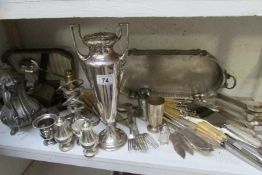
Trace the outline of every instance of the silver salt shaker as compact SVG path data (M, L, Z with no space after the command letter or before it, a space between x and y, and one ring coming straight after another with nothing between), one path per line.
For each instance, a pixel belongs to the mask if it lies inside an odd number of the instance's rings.
M159 139L160 145L168 144L169 142L170 131L169 127L165 124L163 124L160 128L160 132Z
M83 150L84 156L85 156L89 158L93 157L97 153L98 137L95 133L94 133L92 124L87 120L85 120L82 125L81 128L81 135L79 139L79 141L80 145L85 149Z
M60 117L59 116L56 120L56 122L54 124L55 131L54 138L57 143L59 143L59 147L60 151L64 152L68 151L72 149L74 145L73 132L70 126L70 122L64 118Z

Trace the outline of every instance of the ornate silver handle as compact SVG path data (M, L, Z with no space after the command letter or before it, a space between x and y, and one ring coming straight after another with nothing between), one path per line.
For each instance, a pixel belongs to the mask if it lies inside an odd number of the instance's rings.
M236 78L232 75L228 73L225 71L225 80L226 78L224 86L226 89L232 89L236 86L237 82ZM232 79L233 80L233 84L230 86L228 82L229 79Z
M2 95L4 104L10 109L12 109L11 100L11 93L6 89L5 85L2 85Z
M78 48L76 42L74 28L77 27L78 27L78 34L82 41L83 41L83 36L82 38L80 26L79 24L75 25L70 25L71 30L72 34L73 42L75 49L77 53L77 54L82 61L85 61L89 59L90 57L90 55L86 55L81 53Z

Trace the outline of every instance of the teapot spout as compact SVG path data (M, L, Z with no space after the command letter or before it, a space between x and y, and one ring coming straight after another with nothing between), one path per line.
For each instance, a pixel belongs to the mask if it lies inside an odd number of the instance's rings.
M78 48L76 42L74 28L77 27L78 29L78 34L82 41L83 39L83 38L81 34L80 27L79 23L78 25L70 25L71 30L72 34L73 43L77 54L82 61L85 61L89 59L90 57L90 55L86 55L81 53Z

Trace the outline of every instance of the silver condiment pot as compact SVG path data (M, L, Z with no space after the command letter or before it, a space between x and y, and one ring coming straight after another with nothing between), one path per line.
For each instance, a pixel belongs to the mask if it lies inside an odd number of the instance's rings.
M32 124L34 128L39 129L40 133L40 136L44 139L43 144L46 146L56 143L54 139L54 124L57 117L55 114L43 114L35 119Z
M168 144L169 142L170 131L169 127L165 124L163 124L160 128L159 141L160 145Z
M84 148L83 152L86 157L92 157L96 154L97 150L98 140L98 136L94 133L92 124L89 121L85 120L82 125L81 128L81 135L79 139L79 141L80 145Z
M70 122L67 120L60 117L58 117L54 125L55 131L54 138L59 145L59 149L63 152L65 152L71 150L73 147L74 146L73 133L70 127Z

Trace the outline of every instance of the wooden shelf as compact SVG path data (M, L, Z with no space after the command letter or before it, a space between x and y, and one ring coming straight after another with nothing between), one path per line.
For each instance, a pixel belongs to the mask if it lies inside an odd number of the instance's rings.
M0 19L15 19L60 18L89 17L196 17L219 16L262 16L262 1L256 0L194 0L196 1L188 0L115 0L6 0L0 2Z

